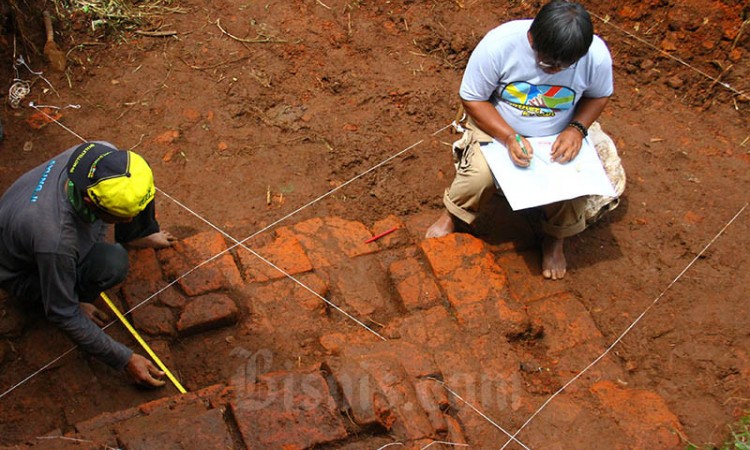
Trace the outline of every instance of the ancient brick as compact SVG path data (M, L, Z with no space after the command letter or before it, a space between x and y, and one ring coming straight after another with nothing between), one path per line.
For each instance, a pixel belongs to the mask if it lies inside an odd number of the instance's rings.
M430 348L437 348L448 344L454 341L461 331L454 317L451 316L446 308L442 306L436 306L427 310L418 311L407 316L399 323L393 332L402 339L411 342Z
M161 268L154 249L143 249L133 250L129 252L130 266L129 272L122 286L122 293L129 310L149 298L166 284L163 280Z
M684 448L680 438L684 433L678 418L669 410L664 399L655 392L639 389L624 389L609 381L601 381L591 386L591 391L606 409L605 414L614 419L618 425L631 439L633 449L679 449Z
M415 258L407 258L407 259L395 261L389 267L389 274L394 284L405 307L410 311L418 309L425 309L436 305L440 299L440 293L438 287L432 277L429 275Z
M362 223L350 221L335 217L311 219L293 226L292 230L305 250L314 267L319 268L331 265L347 263L350 258L378 251L377 247L368 245L364 242L371 237L369 231Z
M441 410L441 406L434 396L432 387L436 382L429 380L417 380L414 384L415 391L417 399L422 409L426 412L432 428L439 433L444 433L448 431L448 427L444 415Z
M396 230L378 239L369 245L377 245L381 248L392 248L407 245L411 243L411 238L404 228L405 226L399 218L393 215L390 215L385 218L375 223L372 228L372 235L376 236L382 233L396 228Z
M132 312L133 322L134 326L146 333L157 336L171 336L176 334L174 314L169 308L149 304L145 304Z
M388 405L384 395L373 378L355 361L349 358L327 359L327 367L339 388L342 398L339 403L348 407L349 414L354 422L362 427L378 424L389 429L395 420L393 413Z
M310 373L296 372L277 372L263 375L257 384L248 385L230 404L246 447L250 449L280 448L289 449L302 449L324 444L345 438L347 433L335 403L329 392L328 385L318 371Z
M565 292L565 285L561 283L552 283L544 279L541 275L541 257L539 251L529 251L525 252L510 252L504 253L497 257L496 261L499 266L502 267L508 278L508 284L511 295L514 300L522 304Z
M503 270L496 264L492 255L482 241L465 234L455 233L442 238L422 240L421 246L449 302L453 307L460 323L470 329L488 329L500 324L506 333L512 333L526 326L526 317L521 307L511 300L507 288L507 279Z
M130 408L114 412L106 412L99 415L88 420L75 424L75 429L80 433L86 433L98 429L108 427L116 423L124 421L143 414L136 408Z
M569 395L566 389L565 395L558 396L535 418L533 428L537 430L545 430L545 433L523 433L518 437L530 448L538 448L560 450L575 448L633 449L632 441L618 427L616 421L601 412L599 407L589 400L583 400L577 395ZM664 447L652 447L648 450L662 449ZM535 403L534 408L539 407Z
M159 294L157 298L159 303L169 307L180 309L187 303L187 299L180 293L178 289L172 286L172 287L166 289Z
M383 393L390 409L394 414L396 418L390 429L393 434L411 440L434 437L435 433L426 412L421 408L416 394L407 374L399 362L394 359L384 357L380 355L367 357L358 361L361 367L366 370L376 382Z
M321 336L319 340L322 347L330 354L336 355L340 353L348 347L354 345L362 345L371 344L377 342L381 342L379 338L370 332L361 328L357 328L355 331L346 334L337 332Z
M178 407L172 410L162 410L152 415L132 419L120 424L115 427L118 436L124 447L132 450L194 448L223 450L233 447L232 437L225 422L222 409L214 409L206 410L202 403L198 402Z
M227 245L222 235L216 232L204 232L177 242L171 248L163 250L159 254L165 272L171 279L181 277L189 271L195 268L189 275L179 279L178 284L188 296L197 296L208 292L239 287L243 285L242 278L232 256L227 250Z
M585 342L601 342L602 336L584 306L570 294L566 293L531 303L528 307L528 314L534 319L542 322L544 329L544 341L551 353L557 353Z
M447 437L447 441L457 444L462 444L466 445L468 442L464 434L460 423L453 417L445 413L444 418L445 422L448 429Z
M344 352L344 356L353 359L360 360L364 358L371 359L396 359L400 364L402 368L409 377L414 378L420 378L430 376L439 376L439 368L434 360L433 355L420 346L401 340L396 340L384 341L380 340L365 346L349 345Z
M326 303L319 298L328 296L329 288L327 281L315 273L305 273L294 277L301 283L314 292L309 291L295 282L288 279L278 280L263 286L257 287L250 301L273 305L289 304L288 310L292 310L300 308L309 311L321 311L325 309Z
M192 299L184 308L177 323L177 330L184 335L221 327L235 323L237 321L239 314L238 308L232 299L225 295L221 294L209 294Z
M366 317L376 315L381 315L395 308L390 303L390 295L385 289L387 277L384 269L376 257L372 256L365 256L351 260L345 265L338 266L330 272L331 280L336 287L334 302L341 306L345 304L353 309L355 314L360 317Z
M550 356L553 357L554 365L552 369L558 373L561 379L568 379L576 375L604 352L605 346L598 342L586 342L584 343ZM578 382L570 386L567 391L574 394L578 389L582 390L586 387L599 380L606 379L624 379L625 377L623 370L610 354L601 359L584 374L581 377Z
M254 249L258 254L290 275L294 275L312 270L312 265L297 237L286 229L281 229L276 233L278 237L269 244L258 249ZM263 282L285 277L285 274L271 266L244 248L238 248L238 255L243 274L248 282Z

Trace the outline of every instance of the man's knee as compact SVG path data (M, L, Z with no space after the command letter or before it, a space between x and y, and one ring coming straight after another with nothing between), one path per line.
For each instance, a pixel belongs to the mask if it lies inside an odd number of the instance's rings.
M129 269L129 263L127 250L120 244L96 243L79 264L78 271L78 280L79 294L86 297L96 296L100 292L110 288L124 281Z

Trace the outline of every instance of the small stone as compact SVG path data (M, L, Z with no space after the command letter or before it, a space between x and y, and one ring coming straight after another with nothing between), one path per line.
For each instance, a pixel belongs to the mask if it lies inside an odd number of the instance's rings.
M669 52L673 52L673 51L677 50L677 48L674 42L668 39L664 39L661 44L662 51L663 50Z
M666 80L666 84L671 87L675 89L677 89L681 88L684 84L684 80L678 76L672 76Z

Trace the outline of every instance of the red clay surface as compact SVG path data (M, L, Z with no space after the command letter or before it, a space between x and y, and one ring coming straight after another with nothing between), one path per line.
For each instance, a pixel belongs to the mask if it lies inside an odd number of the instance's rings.
M441 209L441 194L454 175L448 144L458 136L443 128L456 117L458 86L467 57L485 31L506 20L533 16L539 2L464 1L412 2L313 0L268 3L180 1L183 13L166 14L151 25L178 32L175 37L101 34L80 14L58 27L57 43L69 55L67 75L44 71L54 90L38 79L25 103L82 106L59 111L63 125L86 139L103 139L140 152L152 163L162 195L157 198L160 222L184 241L173 250L133 253L133 273L122 291L112 293L125 305L139 304L189 268L231 245L212 226L239 240L266 230L243 243L296 276L300 281L386 338L384 342L309 292L278 276L241 247L177 282L130 316L190 392L208 388L200 395L137 406L177 394L173 387L145 392L94 360L75 351L11 391L15 385L70 348L70 342L36 311L27 311L4 299L0 310L0 446L28 442L56 430L100 444L160 448L184 439L178 429L193 430L195 442L278 448L294 435L293 448L377 448L396 441L420 449L435 440L463 439L474 448L500 448L508 436L454 396L427 386L428 374L442 379L499 425L513 434L547 398L610 345L658 298L656 303L602 361L547 406L518 437L530 448L681 448L724 441L730 424L748 410L750 366L747 302L750 211L723 229L748 202L750 150L747 97L736 94L748 89L748 10L739 2L703 1L585 2L614 57L616 92L600 121L617 145L629 180L621 206L603 221L567 243L569 274L561 283L540 280L538 241L522 214L508 220L500 199L475 238L461 234L430 242L419 238ZM0 145L0 188L4 189L20 174L80 140L56 124L40 126L32 108L6 109L0 113L7 137ZM272 427L260 419L290 424L290 405L268 402L259 415L255 403L263 392L281 392L311 407L296 409L298 428ZM367 380L378 401L347 398L347 380ZM1 42L4 86L12 84L12 35ZM344 415L340 393L320 398L322 374L351 403ZM366 238L397 225L403 228L374 244L363 244ZM343 184L406 148L401 155L348 184ZM108 332L135 346L124 330L116 324ZM28 58L33 69L47 69L41 55ZM671 55L722 82L714 81L665 55ZM40 15L36 46L44 44ZM298 211L336 187L342 188ZM21 79L35 78L20 68Z

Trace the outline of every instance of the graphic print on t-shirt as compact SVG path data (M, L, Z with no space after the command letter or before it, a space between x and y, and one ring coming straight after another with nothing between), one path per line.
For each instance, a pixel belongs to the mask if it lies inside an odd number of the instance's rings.
M522 111L522 116L551 117L556 115L555 111L571 109L575 98L575 92L569 88L564 86L536 85L525 82L513 82L506 85L501 94L501 99L511 106Z

